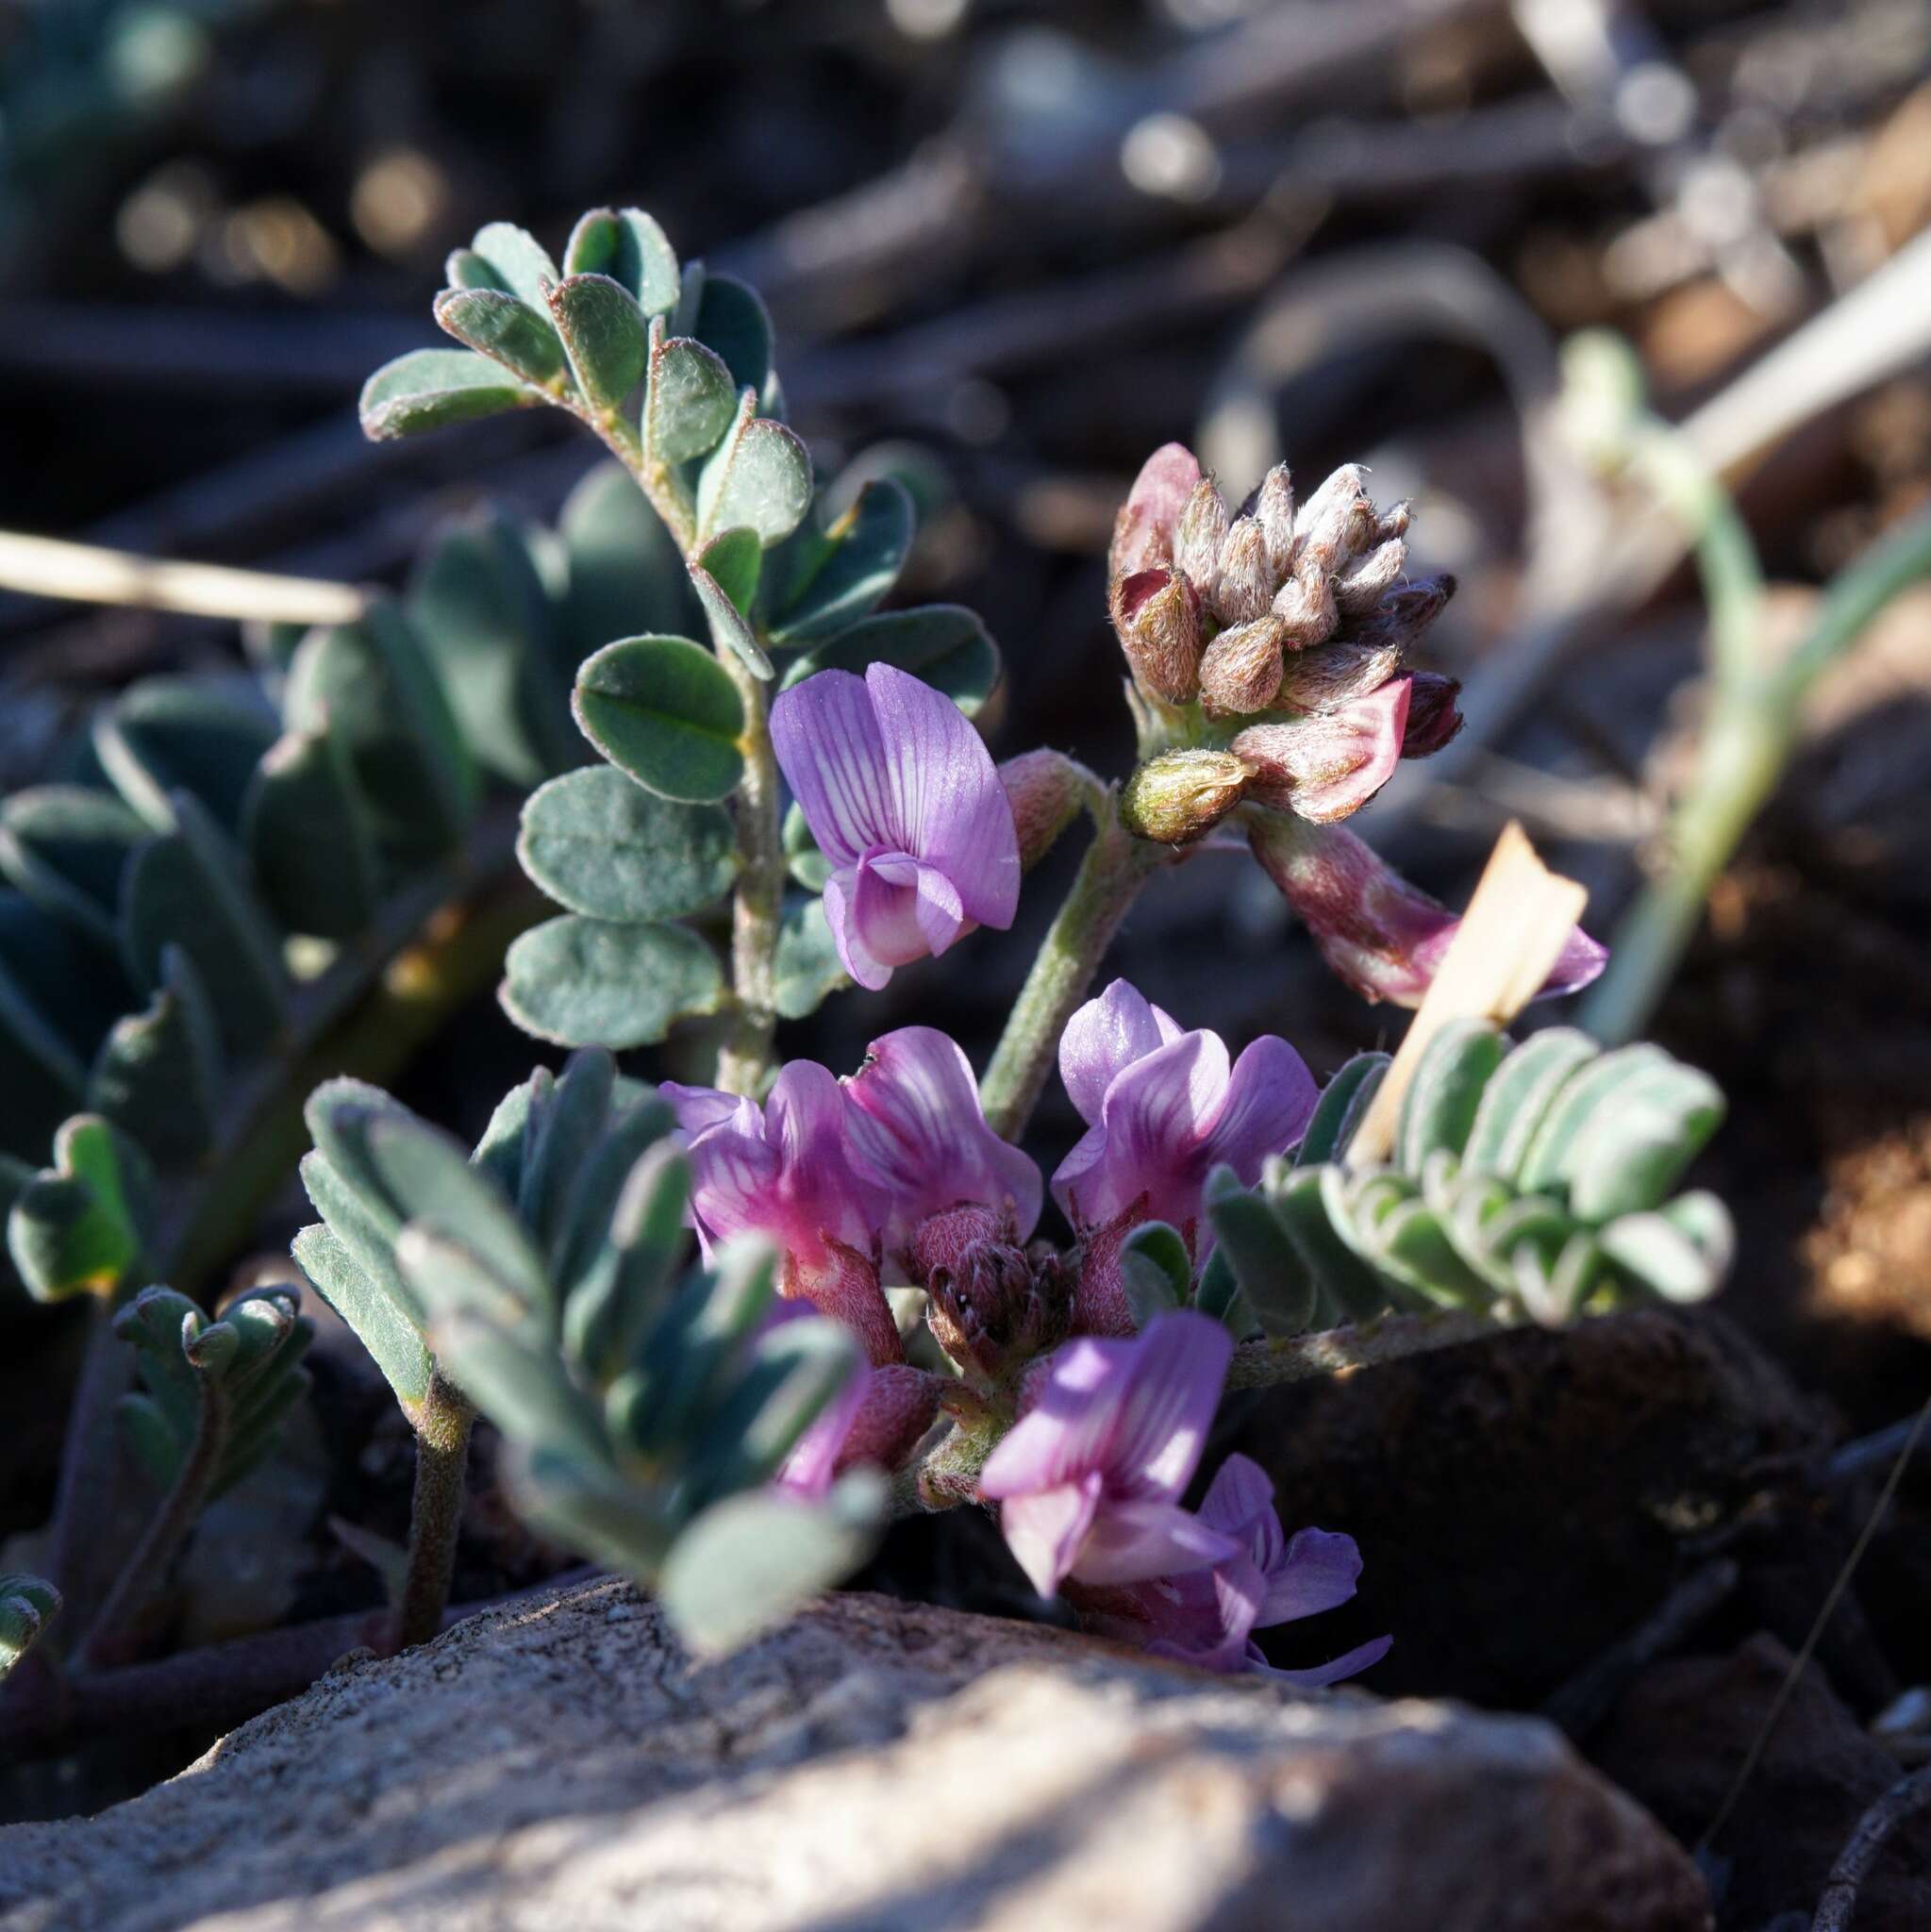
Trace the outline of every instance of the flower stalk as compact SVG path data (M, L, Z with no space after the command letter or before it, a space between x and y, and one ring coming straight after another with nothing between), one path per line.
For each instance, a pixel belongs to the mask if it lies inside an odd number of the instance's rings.
M745 771L733 803L741 866L733 900L732 975L738 1002L731 1033L720 1051L717 1073L719 1087L732 1093L757 1095L775 1073L775 958L780 929L786 861L782 846L779 776L771 737L762 682L728 650L717 654L740 692L746 721L741 746Z
M1016 1141L1024 1132L1053 1067L1066 1023L1084 1000L1105 953L1146 881L1169 856L1163 847L1131 837L1118 822L1109 798L1106 812L1095 812L1096 830L1073 885L1041 944L981 1084L981 1100L988 1122L1001 1138Z
M1700 924L1711 891L1759 811L1774 791L1795 745L1803 703L1819 675L1852 646L1890 600L1931 571L1931 513L1922 513L1872 549L1830 586L1807 635L1780 664L1765 660L1762 644L1763 582L1751 540L1721 481L1698 470L1676 433L1644 417L1630 434L1626 458L1692 534L1709 613L1711 708L1691 784L1674 809L1664 842L1666 864L1637 898L1612 942L1610 964L1583 1008L1581 1023L1607 1044L1632 1040L1646 1024Z
M411 1421L416 1434L416 1462L407 1568L395 1616L393 1645L397 1651L425 1642L437 1635L449 1599L464 1498L469 1446L475 1412L466 1396L437 1373Z
M227 1440L229 1406L218 1374L201 1375L199 1418L193 1441L175 1479L114 1582L75 1654L75 1668L85 1672L117 1660L116 1651L138 1633L138 1618L161 1582L201 1514L218 1473Z

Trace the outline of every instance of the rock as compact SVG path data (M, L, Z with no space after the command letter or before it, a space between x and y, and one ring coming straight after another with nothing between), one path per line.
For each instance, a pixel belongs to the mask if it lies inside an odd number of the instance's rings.
M1762 1494L1767 1468L1817 1455L1835 1438L1831 1417L1721 1316L1647 1310L1586 1322L1564 1333L1524 1329L1336 1379L1259 1392L1225 1444L1256 1457L1273 1477L1283 1523L1353 1534L1365 1560L1359 1599L1307 1629L1285 1628L1278 1664L1311 1663L1387 1629L1399 1640L1373 1677L1375 1690L1458 1695L1485 1705L1535 1706L1654 1610L1679 1574L1679 1547Z
M1803 1674L1723 1832L1714 1842L1721 1926L1750 1932L1785 1911L1801 1911L1807 1925L1831 1868L1865 1808L1903 1775L1902 1767L1851 1716L1814 1664ZM1652 1807L1686 1842L1694 1841L1715 1818L1792 1663L1791 1653L1773 1637L1757 1634L1726 1657L1684 1658L1654 1664L1625 1691L1607 1726L1591 1740L1590 1757ZM1921 1814L1898 1828L1860 1888L1855 1932L1919 1932L1931 1924L1931 1814Z
M1051 1630L853 1593L831 1598L736 1657L693 1664L635 1591L610 1580L478 1616L401 1658L351 1664L223 1740L180 1776L95 1819L0 1830L0 1925L7 1932L631 1932L640 1924L684 1932L1104 1925L1111 1932L1251 1932L1286 1924L1340 1932L1425 1924L1437 1932L1689 1932L1708 1923L1702 1885L1684 1855L1634 1803L1598 1779L1543 1723L1348 1693L1295 1700L1263 1679L1210 1679Z

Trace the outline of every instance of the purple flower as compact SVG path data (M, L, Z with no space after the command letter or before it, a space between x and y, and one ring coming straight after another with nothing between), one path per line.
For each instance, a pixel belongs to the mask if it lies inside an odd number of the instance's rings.
M706 1254L734 1236L752 1232L769 1238L781 1251L780 1289L787 1296L800 1296L852 1327L874 1361L895 1361L903 1352L874 1259L874 1190L854 1171L844 1143L847 1101L831 1073L811 1061L792 1061L780 1072L765 1105L713 1090L665 1083L661 1088L688 1139L693 1219Z
M1133 1341L1075 1340L1038 1365L1024 1387L1024 1414L988 1457L978 1482L981 1497L1000 1502L1002 1530L1017 1560L1041 1595L1053 1594L1069 1576L1094 1586L1128 1584L1209 1567L1240 1554L1236 1540L1179 1507L1178 1499L1198 1464L1231 1355L1232 1341L1223 1325L1194 1311L1179 1311L1158 1316Z
M1256 856L1314 938L1330 969L1367 999L1419 1007L1461 922L1456 914L1391 871L1367 844L1340 825L1314 825L1285 812L1253 814L1249 839ZM1539 996L1551 997L1578 991L1601 974L1608 950L1577 927L1573 932Z
M1042 1193L1041 1175L1031 1158L996 1136L985 1120L971 1066L961 1049L944 1034L926 1026L894 1030L872 1042L859 1071L846 1083L845 1134L850 1165L874 1192L877 1231L889 1255L906 1256L922 1222L966 1203L990 1210L992 1224L1010 1229L1008 1239L1024 1241L1038 1222Z
M1288 1540L1273 1507L1272 1484L1259 1466L1239 1454L1224 1462L1203 1502L1199 1518L1235 1545L1235 1554L1204 1570L1197 1568L1113 1591L1080 1593L1083 1618L1099 1632L1140 1642L1150 1651L1215 1671L1257 1670L1301 1690L1337 1683L1379 1660L1392 1645L1389 1636L1373 1640L1323 1665L1304 1670L1279 1670L1270 1666L1251 1633L1337 1607L1353 1597L1362 1565L1357 1547L1349 1536L1306 1527Z
M777 1486L807 1497L824 1497L839 1475L861 1463L894 1472L927 1430L937 1415L941 1391L939 1380L927 1372L901 1363L861 1368L805 1432L778 1474Z
M1053 1193L1077 1230L1096 1228L1133 1209L1143 1219L1165 1220L1184 1233L1200 1219L1202 1191L1210 1170L1224 1162L1252 1186L1267 1156L1284 1151L1300 1140L1317 1099L1316 1083L1297 1053L1277 1036L1255 1040L1231 1066L1224 1041L1207 1030L1186 1032L1122 978L1069 1020L1060 1043L1063 1084L1089 1130L1053 1175Z
M895 968L944 951L975 924L1008 928L1016 911L1021 866L1012 811L989 753L953 701L902 671L875 662L864 674L823 671L776 698L770 727L776 757L831 871L824 894L825 913L841 958L852 979L870 990L883 988Z

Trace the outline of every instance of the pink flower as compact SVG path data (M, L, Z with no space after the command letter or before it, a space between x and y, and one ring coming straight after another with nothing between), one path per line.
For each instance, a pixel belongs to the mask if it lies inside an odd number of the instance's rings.
M1314 938L1330 968L1370 1001L1388 999L1406 1007L1419 1007L1461 922L1448 908L1395 874L1361 840L1339 825L1315 825L1281 811L1253 814L1249 839L1256 856ZM1607 960L1607 949L1576 927L1540 994L1544 998L1575 991L1598 977Z
M1392 774L1405 752L1415 676L1399 676L1342 705L1287 723L1261 724L1237 735L1231 748L1255 769L1247 796L1318 823L1333 823L1348 816L1369 802ZM1440 731L1440 722L1431 716L1430 730Z
M1040 1364L1025 1383L1024 1415L989 1457L978 1482L981 1497L1001 1503L1002 1532L1022 1568L1042 1596L1054 1593L1068 1577L1095 1586L1129 1584L1209 1567L1238 1556L1239 1542L1181 1507L1177 1502L1199 1462L1231 1355L1232 1341L1222 1324L1190 1310L1159 1315L1133 1341L1075 1340Z
M1163 568L1174 561L1176 526L1202 476L1197 458L1181 443L1169 442L1146 459L1117 518L1109 554L1109 578L1120 579L1143 571Z
M1040 1171L1031 1158L996 1136L985 1120L970 1062L956 1042L932 1027L907 1027L874 1040L857 1073L845 1084L847 1152L852 1168L874 1191L875 1225L888 1254L905 1257L922 1222L967 1203L990 1210L990 1224L1010 1230L1008 1239L1024 1241L1037 1223L1043 1194Z
M1353 1675L1380 1659L1392 1644L1389 1636L1373 1640L1323 1665L1299 1671L1272 1668L1251 1633L1338 1607L1354 1596L1362 1563L1353 1538L1308 1527L1287 1539L1273 1504L1273 1485L1257 1464L1237 1454L1223 1463L1201 1506L1200 1520L1235 1544L1235 1554L1204 1570L1197 1568L1109 1591L1077 1592L1084 1622L1101 1633L1140 1642L1152 1652L1219 1672L1248 1670L1265 1673L1298 1689L1317 1689Z
M1074 1014L1061 1038L1060 1063L1063 1084L1089 1130L1053 1175L1053 1193L1076 1229L1083 1232L1110 1222L1139 1203L1140 1219L1165 1220L1185 1234L1199 1222L1203 1186L1215 1165L1229 1164L1248 1186L1257 1181L1264 1158L1299 1141L1317 1099L1315 1082L1297 1052L1275 1036L1255 1040L1232 1065L1221 1038L1205 1030L1187 1032L1121 978Z
M783 1293L803 1298L854 1329L873 1361L896 1361L903 1352L874 1260L874 1191L853 1168L844 1144L847 1104L840 1084L827 1070L810 1061L792 1061L780 1072L765 1105L713 1090L665 1083L661 1088L688 1139L693 1218L706 1254L738 1234L756 1233L773 1241L784 1257L778 1283Z
M831 869L824 895L824 910L842 962L854 981L873 991L886 986L894 968L945 950L975 924L1010 927L1017 905L1021 866L1012 811L990 758L974 728L950 699L904 672L874 662L862 677L843 671L822 671L776 698L770 719L774 754Z

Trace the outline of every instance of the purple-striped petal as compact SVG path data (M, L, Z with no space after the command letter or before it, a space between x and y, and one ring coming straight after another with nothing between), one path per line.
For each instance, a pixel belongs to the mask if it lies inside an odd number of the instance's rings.
M1258 1623L1263 1628L1329 1610L1354 1598L1363 1564L1353 1537L1306 1527L1294 1534L1279 1559L1268 1569L1266 1594Z
M1107 1467L1126 1387L1126 1374L1139 1341L1102 1341L1081 1337L1059 1349L1030 1376L1025 1386L1026 1411L991 1452L981 1471L978 1491L989 1500L1014 1498L1101 1474Z
M1383 1636L1362 1644L1323 1665L1304 1669L1278 1669L1268 1664L1257 1646L1251 1647L1249 1668L1295 1690L1311 1690L1328 1687L1357 1674L1379 1661L1392 1646L1392 1636Z
M1013 1496L1001 1507L1001 1530L1009 1548L1040 1596L1054 1595L1068 1574L1099 1507L1100 1481L1096 1474L1082 1481Z
M1100 1115L1107 1152L1091 1180L1075 1193L1055 1175L1055 1192L1077 1228L1107 1222L1144 1193L1148 1216L1180 1226L1198 1216L1200 1189L1207 1172L1204 1136L1224 1100L1230 1070L1224 1042L1207 1031L1186 1033L1127 1067L1109 1085Z
M1077 1112L1090 1126L1099 1121L1106 1093L1113 1079L1128 1066L1181 1037L1183 1029L1163 1010L1152 1005L1126 980L1117 977L1098 997L1084 1004L1068 1022L1060 1040L1059 1063L1062 1080Z
M967 924L958 892L941 872L903 853L881 851L867 852L857 869L849 916L858 943L869 957L891 969L945 952Z
M865 1063L846 1084L845 1129L853 1166L882 1205L886 1248L897 1251L926 1216L967 1201L999 1208L1010 1204L1022 1241L1037 1224L1042 1192L1040 1172L1031 1158L996 1136L985 1121L970 1063L957 1044L934 1028L912 1027L894 1030L871 1043Z
M994 928L1009 928L1017 908L1021 871L1012 810L992 761L979 735L951 699L913 676L886 664L874 663L864 675L885 756L900 838L878 840L915 856L948 879L957 894L963 917Z
M1278 1525L1273 1507L1273 1486L1260 1466L1248 1457L1238 1453L1229 1455L1221 1465L1202 1501L1200 1512L1205 1521L1249 1545L1266 1522L1273 1522L1278 1541Z
M834 1076L814 1062L793 1061L781 1071L765 1106L708 1090L666 1086L663 1091L690 1133L692 1219L708 1248L738 1234L754 1231L770 1237L797 1265L808 1269L825 1264L827 1240L868 1250L872 1238L870 1192L850 1165L845 1143L846 1097Z
M1124 1585L1206 1569L1239 1557L1238 1545L1175 1503L1156 1498L1104 1498L1066 1574L1093 1586Z
M818 673L776 699L770 725L778 762L832 871L824 893L824 911L842 963L854 981L874 991L885 985L894 968L945 950L974 924L1009 927L1016 909L1021 868L1012 808L989 754L970 723L945 695L890 665L873 664L862 678L840 670Z
M1233 1341L1224 1324L1193 1310L1179 1310L1156 1317L1129 1347L1135 1351L1108 1458L1113 1483L1138 1495L1176 1499L1190 1479L1202 1456L1232 1353Z
M855 905L857 874L855 868L845 868L829 874L822 896L828 927L845 972L855 983L870 991L881 990L889 981L893 968L869 951L858 932Z
M776 758L820 847L834 868L852 867L868 848L880 845L901 849L908 842L898 816L880 726L866 680L852 673L833 670L818 673L777 697L771 708L770 730Z
M1284 1041L1273 1036L1262 1036L1249 1044L1235 1064L1220 1106L1205 1134L1205 1158L1207 1168L1222 1164L1233 1167L1245 1186L1257 1182L1264 1159L1300 1141L1318 1099L1318 1088L1303 1058Z
M658 1091L672 1108L679 1129L691 1137L729 1122L743 1131L754 1131L760 1117L757 1105L743 1096L730 1094L717 1089L661 1082Z

